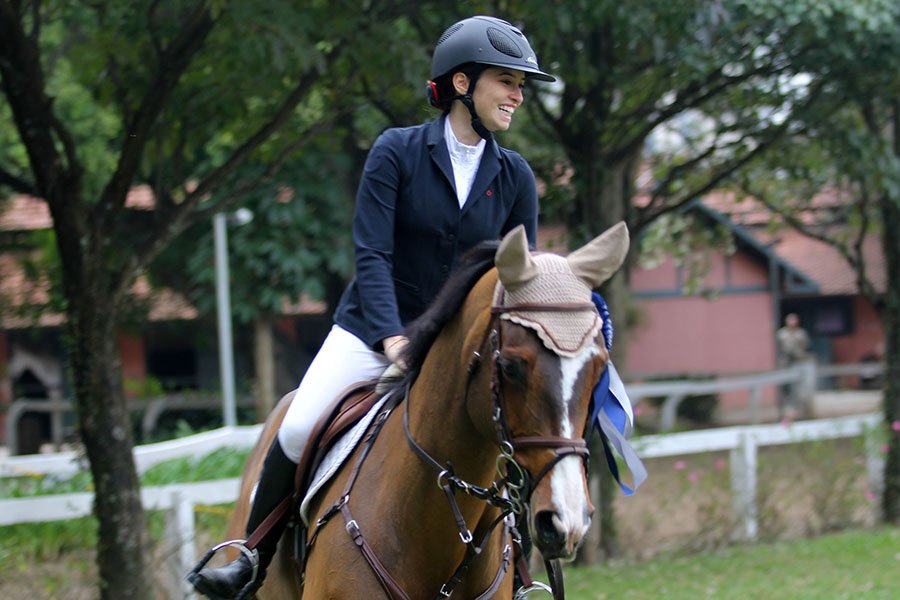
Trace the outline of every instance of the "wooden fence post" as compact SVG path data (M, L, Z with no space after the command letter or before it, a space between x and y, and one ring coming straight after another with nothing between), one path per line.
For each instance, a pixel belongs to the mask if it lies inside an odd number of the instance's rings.
M755 541L758 533L758 512L756 500L757 478L757 445L755 437L748 431L742 431L739 435L739 441L738 446L730 451L731 465L731 481L733 497L733 503L737 524L735 535L737 539L744 541Z
M864 427L864 439L866 459L868 493L873 506L871 516L872 524L880 523L882 519L880 498L883 491L885 459L882 449L884 442L878 425Z
M186 581L185 577L196 561L196 554L194 546L195 538L194 502L176 489L171 496L171 507L167 512L167 535L172 551L167 553L169 559L167 563L170 576L169 596L174 599L183 600L194 597L192 586Z
M668 432L674 429L677 422L677 411L680 404L685 397L685 394L672 394L667 396L661 408L660 421L660 432Z

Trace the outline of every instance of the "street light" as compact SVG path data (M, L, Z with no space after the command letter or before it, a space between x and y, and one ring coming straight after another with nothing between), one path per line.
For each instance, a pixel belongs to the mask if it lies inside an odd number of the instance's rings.
M227 226L228 220L240 226L252 221L253 213L248 209L242 208L230 214L222 212L216 214L213 219L215 259L215 269L220 375L223 398L223 419L225 426L232 427L237 425L235 394L234 359L233 354L228 255Z

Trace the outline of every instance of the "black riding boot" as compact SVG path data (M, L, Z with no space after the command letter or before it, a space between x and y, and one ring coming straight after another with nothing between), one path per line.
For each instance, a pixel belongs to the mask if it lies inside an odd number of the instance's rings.
M248 537L282 501L286 497L293 493L296 464L284 454L280 443L276 437L270 448L265 460L247 523L246 529ZM234 600L251 579L253 568L250 560L243 552L238 559L221 567L215 568L205 568L188 576L189 581L199 593L213 600ZM265 534L256 547L259 557L258 573L254 585L245 597L251 596L261 585L268 567L274 556L277 544L282 536L290 510Z

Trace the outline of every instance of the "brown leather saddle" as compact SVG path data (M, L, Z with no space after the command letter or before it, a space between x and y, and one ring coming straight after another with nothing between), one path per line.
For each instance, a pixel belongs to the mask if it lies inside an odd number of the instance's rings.
M375 390L377 381L362 381L348 387L340 393L316 423L297 469L295 483L295 497L299 502L307 490L320 464L336 441L368 413L381 397Z

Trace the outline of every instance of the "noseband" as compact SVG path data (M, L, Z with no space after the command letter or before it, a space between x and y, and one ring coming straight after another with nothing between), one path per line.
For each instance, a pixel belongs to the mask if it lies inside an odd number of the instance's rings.
M586 304L520 304L509 306L494 306L491 310L492 317L489 332L491 359L491 395L493 407L492 417L500 444L500 455L498 459L498 472L504 479L510 497L516 505L514 512L522 515L526 504L530 503L531 494L545 476L563 459L571 455L577 455L586 461L590 454L584 438L570 438L558 436L524 436L514 437L509 427L505 416L502 380L499 374L499 359L502 347L502 336L498 321L501 314L509 312L570 312L586 310L595 311L593 303ZM554 457L536 474L530 473L515 460L515 451L530 448L554 449ZM470 380L481 362L475 358L470 365ZM500 462L505 462L506 469L500 469ZM470 389L467 382L466 393ZM514 473L509 472L512 467ZM519 481L512 481L518 477Z

